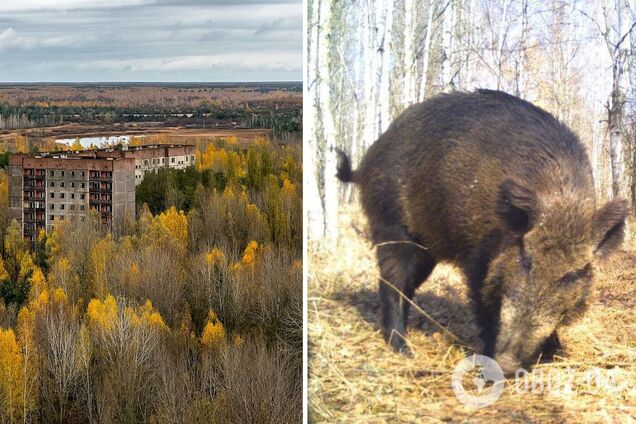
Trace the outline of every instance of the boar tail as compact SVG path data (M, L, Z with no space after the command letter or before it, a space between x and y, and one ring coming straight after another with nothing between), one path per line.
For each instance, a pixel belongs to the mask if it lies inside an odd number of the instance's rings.
M348 183L351 182L355 182L355 173L352 169L350 160L346 153L339 149L336 150L338 157L337 171L336 176L340 181Z

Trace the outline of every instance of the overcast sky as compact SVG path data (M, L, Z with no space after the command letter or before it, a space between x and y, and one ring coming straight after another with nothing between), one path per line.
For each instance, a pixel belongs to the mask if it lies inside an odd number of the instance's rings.
M0 0L0 82L58 81L62 82L87 81L297 81L302 79L302 0Z

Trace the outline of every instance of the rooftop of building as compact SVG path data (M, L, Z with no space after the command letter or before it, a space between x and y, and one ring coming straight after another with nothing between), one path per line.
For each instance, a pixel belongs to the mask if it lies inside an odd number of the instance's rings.
M120 158L125 158L134 157L140 154L151 152L157 152L163 150L168 149L168 153L181 150L182 153L192 154L196 146L189 144L152 144L154 145L130 146L122 146L82 150L65 150L31 153L21 153L11 154L12 157L46 158L65 159L91 159L112 160Z

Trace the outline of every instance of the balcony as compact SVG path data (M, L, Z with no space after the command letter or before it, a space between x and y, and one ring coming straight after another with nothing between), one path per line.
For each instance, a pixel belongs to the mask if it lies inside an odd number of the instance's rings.
M45 197L43 196L24 196L23 199L23 201L28 201L43 202L45 201Z
M45 212L45 207L43 204L42 206L35 208L37 207L24 207L23 210L25 213L44 212Z
M102 175L89 176L89 181L112 181L112 175L108 176L109 175L100 174Z
M44 184L39 182L39 181L30 180L25 182L24 187L33 190L43 190L45 189L45 185Z

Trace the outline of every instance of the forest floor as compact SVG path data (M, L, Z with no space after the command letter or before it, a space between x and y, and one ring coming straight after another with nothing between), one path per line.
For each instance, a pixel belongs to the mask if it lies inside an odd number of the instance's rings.
M459 361L480 348L462 275L449 265L439 265L427 282L420 287L414 300L419 307L462 342L456 341L421 313L411 308L408 339L413 352L412 358L394 353L384 344L378 325L377 271L374 248L365 237L366 221L358 207L351 207L340 215L340 242L335 250L310 242L308 266L309 405L311 422L543 422L551 423L636 422L636 270L636 240L628 241L625 247L596 269L596 290L584 319L559 333L566 352L553 363L539 365L527 379L507 380L501 397L491 405L481 409L466 406L457 399L451 387L453 369Z

